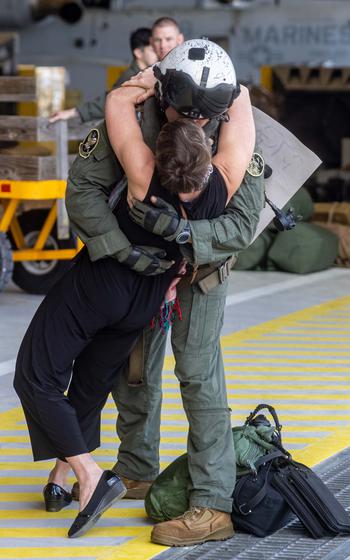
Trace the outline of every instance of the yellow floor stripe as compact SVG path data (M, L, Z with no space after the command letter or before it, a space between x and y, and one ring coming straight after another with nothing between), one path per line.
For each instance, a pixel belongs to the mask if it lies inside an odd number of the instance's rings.
M0 510L0 519L5 519L9 520L13 519L50 520L53 522L57 519L62 519L73 520L76 516L78 512L78 505L73 509L66 508L60 512L49 514L43 509ZM134 508L131 507L127 508L111 508L105 513L104 518L118 519L125 518L145 518L145 512L143 508ZM1 553L1 547L0 549L0 555ZM69 528L68 523L67 526Z
M349 398L350 368L349 330L350 296L301 311L222 337L230 405L233 410L232 421L236 426L241 423L258 402L270 402L276 406L282 423L285 446L298 444L303 448L293 451L293 457L310 465L317 463L350 444L350 409L345 401ZM131 518L144 519L145 514L143 508L128 506L109 510L104 517L112 520L110 527L96 527L74 547L67 538L62 546L50 546L50 539L65 537L68 528L77 511L77 504L50 516L42 509L35 509L37 503L41 502L41 492L20 492L22 485L44 485L45 476L35 476L35 471L47 469L53 462L31 463L31 448L20 448L17 444L29 442L22 412L17 408L0 414L0 439L3 447L0 451L0 488L0 520L10 520L12 527L0 529L0 558L11 560L38 558L91 557L97 560L149 560L166 549L149 542L151 528L147 526L134 527ZM181 453L187 438L187 422L179 398L177 381L173 373L174 359L169 355L165 362L164 388L165 392L162 420L175 423L162 426L162 440L161 457L175 457ZM102 443L113 446L96 451L96 458L108 457L114 463L116 438L114 423L103 425ZM93 546L93 538L124 537L129 540L118 546ZM48 526L42 527L19 528L16 523L48 519ZM108 400L102 420L116 420L114 402ZM16 546L23 539L42 539L42 546L24 547ZM23 503L23 510L1 510L8 502L18 502L19 497ZM113 527L113 518L126 520L130 517L130 525ZM14 539L13 548L1 546L2 539ZM54 519L67 520L67 527L55 527ZM7 476L13 471L25 470L29 476ZM12 455L18 457L19 462L1 460ZM18 487L19 493L6 490L9 485ZM331 426L332 421L343 422L343 426ZM172 444L174 449L164 449L165 444ZM1 430L7 431L7 435L1 436ZM177 420L185 423L176 426ZM23 435L17 433L21 430L25 431ZM254 394L251 389L259 389ZM311 434L321 434L317 438ZM163 467L168 463L162 460ZM105 462L101 465L111 466Z
M254 358L254 356L269 355L279 354L281 358L289 356L282 350L277 350L269 349L265 350L263 346L261 349L248 349L246 350L237 348L232 350L230 349L223 349L224 356L239 356L243 355L245 356ZM335 354L339 356L350 356L350 350L346 351L328 351L322 350L322 356L335 356ZM298 349L298 355L310 355L310 350L303 351ZM167 378L173 377L172 375L166 374L162 377ZM327 348L329 347L327 344Z
M18 539L23 538L63 538L67 537L67 528L56 528L46 527L44 528L12 528L0 529L0 538L14 538ZM104 537L137 537L140 531L139 527L127 526L129 527L95 527L87 534L85 538ZM0 549L0 555L1 553L1 547Z

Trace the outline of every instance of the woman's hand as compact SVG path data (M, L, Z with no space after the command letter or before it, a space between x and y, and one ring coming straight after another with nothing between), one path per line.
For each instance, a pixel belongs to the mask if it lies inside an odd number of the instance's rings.
M153 72L153 68L149 67L134 76L129 80L123 83L121 87L134 87L136 86L141 88L145 91L139 95L136 100L138 104L143 103L147 99L155 94L154 88L156 83L156 79Z

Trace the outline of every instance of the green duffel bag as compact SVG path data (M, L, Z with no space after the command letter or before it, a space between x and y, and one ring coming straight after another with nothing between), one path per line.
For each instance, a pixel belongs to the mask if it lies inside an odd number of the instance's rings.
M170 464L156 479L147 493L145 500L145 508L148 516L156 522L160 522L172 519L181 515L189 509L189 499L188 488L190 480L188 466L187 454L183 454ZM274 409L268 405L259 405L251 415L252 424L231 428L236 455L237 477L241 476L255 470L254 462L275 448L272 442L276 428L270 424L264 415L255 416L256 412L262 408Z
M266 229L265 229L250 246L239 254L234 266L234 270L252 270L258 268L265 269L267 253L275 238L275 233Z
M300 216L299 220L303 222L309 221L312 217L314 213L314 204L312 199L308 191L305 187L301 187L293 196L289 201L283 208L284 211L288 211L289 208L292 207L294 211L294 216Z
M273 243L268 252L268 268L272 269L276 268L283 271L300 274L312 273L326 269L334 265L338 252L338 237L331 232L326 230L319 226L309 223L298 223L294 229L278 233Z

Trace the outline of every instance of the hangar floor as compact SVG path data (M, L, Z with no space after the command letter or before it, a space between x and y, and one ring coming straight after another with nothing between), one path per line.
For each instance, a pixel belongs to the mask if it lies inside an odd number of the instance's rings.
M342 473L342 486L337 489L344 497L344 505L350 506L350 497L343 491L350 483L349 455L346 450L350 437L350 270L333 269L304 277L283 273L235 272L231 275L229 293L222 339L233 425L241 424L249 412L260 402L272 403L278 411L283 428L285 446L293 453L294 458L310 465L316 465L327 481ZM71 541L66 538L66 532L76 514L76 503L56 514L46 514L41 505L41 491L50 462L33 463L24 419L12 386L14 362L20 340L41 298L23 293L11 284L0 296L0 559L47 559L114 560L181 559L282 559L344 560L350 557L350 539L343 537L313 541L297 524L266 539L258 539L241 533L225 543L210 543L197 547L170 549L148 543L151 525L145 516L142 502L125 500L107 512L88 536ZM164 396L161 453L162 469L185 450L187 425L182 409L177 383L172 371L173 361L170 349L164 368ZM103 446L96 454L98 460L105 468L113 464L116 455L114 428L116 413L113 403L109 400L103 414Z

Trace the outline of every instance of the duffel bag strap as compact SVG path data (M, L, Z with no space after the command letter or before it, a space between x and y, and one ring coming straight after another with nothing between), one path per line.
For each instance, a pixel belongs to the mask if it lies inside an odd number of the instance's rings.
M257 414L260 410L267 409L270 413L273 419L275 424L276 436L275 441L274 439L273 444L285 454L290 456L290 453L283 447L281 431L282 430L282 426L279 421L278 416L273 406L263 403L257 406L251 414L247 418L244 425L250 425Z
M288 455L284 454L281 450L277 449L276 450L261 457L255 462L255 467L258 469L260 466L272 461L273 459L282 457L284 458L288 458Z
M246 425L250 424L259 411L260 411L264 409L270 410L269 411L274 421L276 429L279 433L280 434L282 429L282 425L279 422L278 416L275 410L271 405L265 404L259 404L254 410L254 411L250 413L245 422L245 426Z

